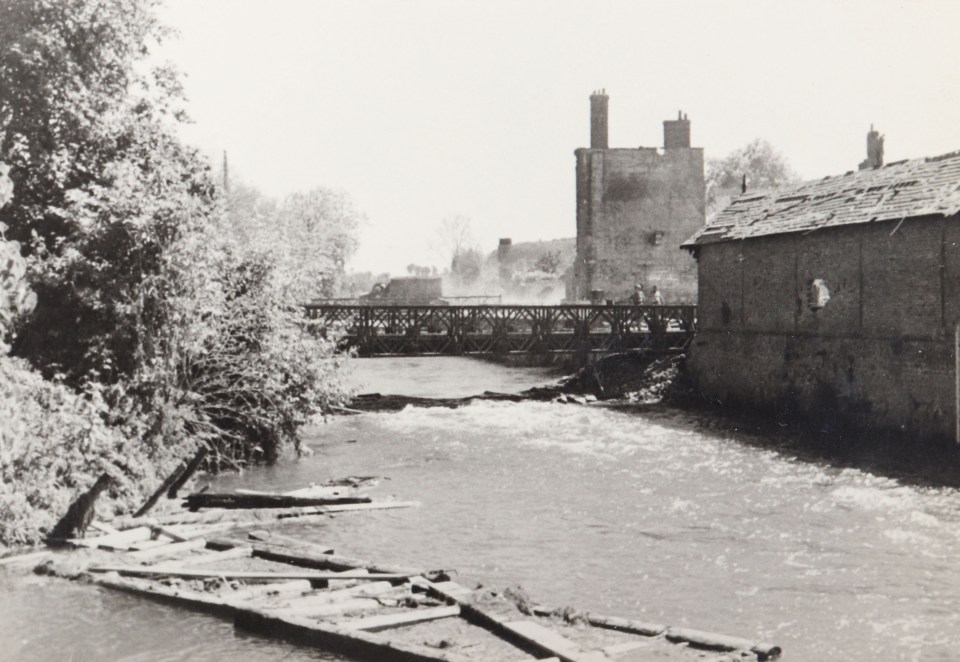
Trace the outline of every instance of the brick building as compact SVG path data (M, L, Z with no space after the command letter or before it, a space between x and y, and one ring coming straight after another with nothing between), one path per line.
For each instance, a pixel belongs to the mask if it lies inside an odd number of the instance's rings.
M812 414L827 420L838 417L863 427L901 429L920 436L953 438L957 431L957 365L954 351L960 308L960 152L882 165L882 138L873 130L868 138L869 155L860 170L769 192L745 193L683 245L699 259L699 330L690 352L689 367L704 393L712 399L757 405L783 413Z
M576 149L576 192L577 254L567 299L587 300L593 291L602 291L607 299L627 299L635 283L642 283L647 291L657 285L669 303L696 302L696 264L689 254L679 248L680 243L703 226L705 218L703 149L690 147L690 123L685 114L664 122L664 147L608 148L608 95L598 91L591 96L591 147Z

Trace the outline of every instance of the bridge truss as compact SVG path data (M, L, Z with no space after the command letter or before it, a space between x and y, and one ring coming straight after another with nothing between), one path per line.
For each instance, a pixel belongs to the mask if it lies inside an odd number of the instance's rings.
M681 305L650 306L640 305L587 305L575 304L541 305L346 305L318 303L306 305L307 317L318 321L321 329L328 330L339 327L345 334L344 341L362 356L415 355L469 355L520 353L604 353L640 349L662 352L680 351L686 347L696 329L696 307Z

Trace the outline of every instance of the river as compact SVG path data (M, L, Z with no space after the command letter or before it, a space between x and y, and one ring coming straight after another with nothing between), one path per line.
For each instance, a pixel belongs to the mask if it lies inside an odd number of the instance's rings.
M763 440L704 415L666 408L614 409L596 406L481 401L459 409L409 407L401 412L340 417L308 431L312 457L212 479L215 488L288 489L350 474L388 477L371 495L421 501L419 508L346 514L316 522L285 525L285 533L331 544L342 553L402 564L459 570L462 579L502 587L519 584L539 602L762 639L783 646L785 660L960 660L960 495L956 488L921 486L859 468L839 467L765 447ZM16 577L0 572L0 584L7 598L0 607L0 640L13 660L184 660L188 659L333 660L340 658L235 632L229 623L107 591L52 579ZM358 360L353 378L373 392L452 397L488 390L516 391L553 378L543 369L509 368L462 359L423 358Z

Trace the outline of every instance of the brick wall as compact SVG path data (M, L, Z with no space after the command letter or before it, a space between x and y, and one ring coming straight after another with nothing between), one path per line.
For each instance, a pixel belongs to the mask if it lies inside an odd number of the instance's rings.
M867 224L701 246L699 250L700 331L690 351L690 368L705 394L717 399L729 399L782 411L792 410L827 416L842 415L868 427L908 429L924 436L954 436L954 329L960 314L960 217L948 219L930 218ZM830 294L822 308L811 304L811 282L818 279Z
M698 148L672 149L661 152L654 148L635 149L577 150L577 221L578 253L575 268L576 298L586 298L591 290L603 290L607 298L624 299L630 295L636 282L642 283L648 292L656 284L669 303L697 302L696 262L678 246L704 224L704 205L703 150Z

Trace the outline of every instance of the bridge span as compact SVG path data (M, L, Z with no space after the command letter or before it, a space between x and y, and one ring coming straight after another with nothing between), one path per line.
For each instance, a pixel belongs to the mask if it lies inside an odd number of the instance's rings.
M696 305L599 305L577 304L542 305L425 305L312 303L305 306L309 318L316 320L325 331L339 326L345 334L344 343L357 349L359 356L434 355L544 354L556 353L575 354L605 353L642 349L663 353L683 351L696 330Z

